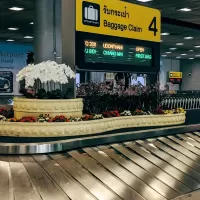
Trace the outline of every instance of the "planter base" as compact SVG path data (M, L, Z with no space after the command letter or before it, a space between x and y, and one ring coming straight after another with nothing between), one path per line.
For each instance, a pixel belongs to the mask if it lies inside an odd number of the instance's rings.
M104 119L91 121L74 122L54 123L23 123L17 122L11 123L13 122L1 122L0 124L1 128L0 131L0 136L26 137L54 137L77 136L82 136L102 133L123 128L140 127L151 127L170 126L184 124L185 122L185 112L180 114L164 115L149 115L139 116L121 117Z
M14 114L16 119L21 119L19 118L30 116L37 117L41 114L50 114L51 117L53 117L61 115L68 117L72 116L73 117L80 117L84 114L82 113L83 109L83 101L84 100L76 98L78 99L54 100L46 100L36 99L18 98L14 98Z

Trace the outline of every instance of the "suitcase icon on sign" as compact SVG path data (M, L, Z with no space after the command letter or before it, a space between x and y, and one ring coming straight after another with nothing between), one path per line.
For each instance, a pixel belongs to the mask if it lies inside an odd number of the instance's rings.
M91 20L94 21L98 21L99 20L98 17L98 12L100 12L91 5L89 5L89 6L84 8L84 15L85 19Z

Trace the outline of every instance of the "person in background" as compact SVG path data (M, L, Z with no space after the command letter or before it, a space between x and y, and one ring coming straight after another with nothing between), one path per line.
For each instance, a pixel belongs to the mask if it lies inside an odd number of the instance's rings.
M33 88L30 88L26 89L25 86L25 80L24 80L20 82L20 88L19 92L25 96L28 97L33 97L35 94L35 92ZM30 51L27 53L27 59L26 61L27 65L32 64L34 64L34 52Z
M124 90L128 89L129 88L131 75L130 73L117 73L115 76L116 84L121 86L121 89Z

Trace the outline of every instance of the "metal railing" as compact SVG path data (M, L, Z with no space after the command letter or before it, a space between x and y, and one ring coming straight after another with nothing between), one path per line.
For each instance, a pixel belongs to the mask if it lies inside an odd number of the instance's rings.
M164 105L162 106L169 109L178 108L184 108L185 110L200 109L200 95L172 95L174 96L170 96L166 97L162 104Z

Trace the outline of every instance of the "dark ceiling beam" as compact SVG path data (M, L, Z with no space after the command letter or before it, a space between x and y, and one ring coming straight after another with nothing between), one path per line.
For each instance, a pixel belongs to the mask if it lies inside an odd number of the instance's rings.
M200 25L198 24L193 23L179 20L169 18L165 17L162 17L162 24L167 24L179 26L188 28L193 29L200 30Z

